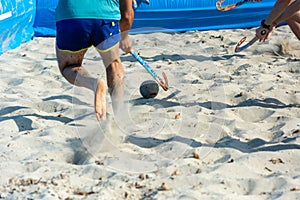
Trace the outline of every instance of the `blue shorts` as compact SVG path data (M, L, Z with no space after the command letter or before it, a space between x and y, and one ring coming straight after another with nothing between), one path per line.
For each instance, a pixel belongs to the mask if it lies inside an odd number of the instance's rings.
M56 28L57 32L56 39L56 44L58 48L63 51L68 51L75 52L83 50L88 48L92 46L92 45L98 48L98 50L104 52L109 50L117 44L120 40L120 32L119 27L118 20L91 19L70 19L68 20L64 20L56 22Z

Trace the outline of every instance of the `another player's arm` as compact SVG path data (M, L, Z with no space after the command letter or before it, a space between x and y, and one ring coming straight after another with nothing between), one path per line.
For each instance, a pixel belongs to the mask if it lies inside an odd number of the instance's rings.
M282 15L291 2L293 2L293 0L277 0L266 19L261 21L261 25L256 31L256 36L258 37L259 41L264 41L268 39L270 35L274 30L277 24L274 24L274 21L281 15ZM265 34L262 34L263 33Z
M269 26L272 26L273 22L284 12L289 5L290 4L294 1L292 0L278 0L275 4L270 12L270 13L266 19L265 19L264 23Z
M284 13L275 20L274 21L273 23L276 25L283 21L287 20L288 19L292 16L297 12L300 10L300 0L297 0L295 1L287 7L287 8Z

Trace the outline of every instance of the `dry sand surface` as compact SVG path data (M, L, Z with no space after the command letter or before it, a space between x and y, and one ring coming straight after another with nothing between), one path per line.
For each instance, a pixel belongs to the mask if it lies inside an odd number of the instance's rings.
M108 107L108 121L97 123L93 108L93 93L86 89L72 86L59 74L54 47L56 38L36 38L0 56L0 198L9 199L198 199L300 199L300 44L287 26L281 26L272 36L268 42L255 44L246 50L238 53L234 53L235 44L243 36L253 37L255 29L241 30L197 31L181 33L157 33L132 35L134 48L159 75L164 71L169 79L170 89L166 92L161 89L155 99L143 99L139 93L139 86L143 81L152 79L143 67L130 55L122 55L123 65L126 73L125 104L122 114L118 120L113 115L109 96L107 97ZM90 49L85 57L84 64L93 75L105 78L104 67L100 57L94 49Z

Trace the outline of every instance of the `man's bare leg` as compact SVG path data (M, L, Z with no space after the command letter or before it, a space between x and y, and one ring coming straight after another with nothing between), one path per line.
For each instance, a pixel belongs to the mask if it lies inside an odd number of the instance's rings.
M103 62L106 68L107 86L108 84L109 91L112 101L113 110L115 115L117 115L122 107L123 107L124 84L124 72L120 58L119 51L119 45L115 45L112 49L106 52L99 52L103 60Z
M74 85L87 88L95 92L94 104L97 120L106 120L106 89L104 80L97 79L92 77L84 67L82 67L82 62L85 54L87 50L83 50L79 52L74 53L62 51L56 48L56 51L58 63L61 74L65 77L67 81Z
M106 69L107 84L108 86L110 95L112 100L112 104L115 116L116 115L118 115L121 110L123 106L124 86L124 71L122 67L120 59L116 59L113 63L109 65Z

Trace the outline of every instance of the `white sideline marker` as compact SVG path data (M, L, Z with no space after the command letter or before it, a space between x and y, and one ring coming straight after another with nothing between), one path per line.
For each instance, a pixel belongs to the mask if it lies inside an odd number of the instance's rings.
M12 16L12 12L10 11L3 14L0 14L0 21L4 20L11 17Z

